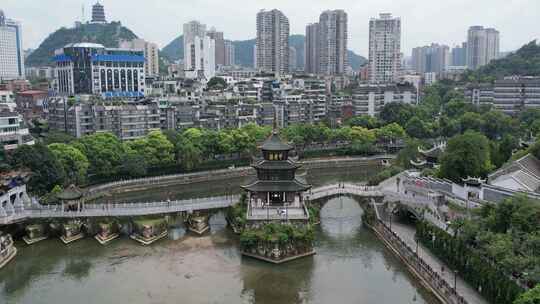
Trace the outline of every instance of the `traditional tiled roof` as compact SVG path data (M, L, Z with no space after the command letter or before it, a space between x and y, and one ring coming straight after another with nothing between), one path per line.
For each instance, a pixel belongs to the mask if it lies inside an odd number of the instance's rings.
M247 185L241 187L247 190L253 192L296 192L305 191L311 188L311 186L302 182L295 178L294 180L276 181L256 180Z
M301 165L292 161L293 160L273 161L268 161L263 159L255 162L254 162L252 166L257 169L276 170L297 169L301 167Z
M76 186L72 184L67 188L57 195L57 198L61 200L67 200L65 201L71 200L75 200L79 199L83 196L83 192L81 189Z
M503 186L511 184L517 185L514 190L522 190L534 192L540 192L540 160L539 160L531 154L528 155L507 164L495 172L489 175L490 184Z
M270 136L263 144L261 147L262 150L267 151L288 151L293 149L293 147L288 144L284 143L280 138L278 133L274 131Z

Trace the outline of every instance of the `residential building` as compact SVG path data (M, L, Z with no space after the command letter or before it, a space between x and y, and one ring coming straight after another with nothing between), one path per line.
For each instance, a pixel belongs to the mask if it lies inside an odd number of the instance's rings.
M434 84L437 80L437 76L438 74L434 72L427 72L423 74L424 76L424 84L428 86Z
M191 21L191 22L184 24L184 62L185 78L204 80L208 81L211 78L215 76L215 70L216 66L215 61L215 41L208 36L206 30L206 25L202 24L197 21Z
M216 66L221 66L226 65L225 60L226 62L226 51L225 46L224 33L222 32L218 32L215 28L211 28L211 30L207 32L207 34L210 38L214 40L215 44L215 62Z
M54 79L54 68L49 66L41 66L39 67L27 67L25 68L25 72L26 78L33 79L43 79L50 80Z
M106 48L102 45L91 43L76 43L67 45L62 49L57 50L53 59L56 64L56 79L58 92L65 95L87 94L100 95L106 98L119 97L142 97L145 93L145 73L144 66L145 60L143 50L137 50Z
M106 18L104 7L104 6L99 3L99 1L97 2L92 7L92 16L91 23L107 23Z
M476 69L489 63L490 61L499 57L499 32L492 28L485 28L482 26L471 26L468 31L467 50L467 66L472 69Z
M146 41L138 38L130 41L122 41L120 44L120 48L139 50L143 50L145 62L145 77L155 77L159 76L159 49L157 44Z
M224 65L227 66L233 66L236 64L235 55L236 57L235 47L232 41L226 40L225 43L225 60Z
M22 42L22 28L20 22L7 18L2 10L0 10L0 80L23 79L25 78L24 58L24 54Z
M342 10L335 10L333 11L325 11L320 15L319 22L319 53L319 73L326 75L341 75L345 74L348 62L347 47L348 34L347 29L347 13Z
M401 21L399 17L394 17L389 13L382 13L379 18L373 18L370 20L369 33L369 79L370 83L389 83L398 81L401 66Z
M305 72L309 74L317 74L319 70L319 56L320 56L319 52L320 48L319 41L320 36L319 33L319 23L313 23L306 26L305 47Z
M11 104L15 102L15 97L13 92L12 91L4 90L0 90L0 104Z
M3 149L7 151L16 149L19 145L33 145L35 142L30 134L28 128L24 124L21 115L16 112L10 110L2 105L0 105L0 145Z
M352 104L354 111L354 115L367 115L374 116L380 113L380 112L385 105L391 103L396 103L417 104L417 90L412 84L406 83L398 83L396 84L364 84L353 90L352 99Z
M445 45L431 44L432 45L413 48L412 53L412 67L415 72L420 74L429 73L434 72L432 73L440 74L447 70L447 69L450 64L450 54L449 47Z
M453 48L452 47L451 56L451 61L450 65L453 66L467 66L467 42L463 42L461 46L457 45Z
M129 140L143 137L151 131L160 129L161 127L159 103L144 101L135 103L125 102L111 104L101 101L75 101L67 97L54 97L48 100L48 120L50 129L65 132L77 138L99 132L110 132L116 135L120 140Z
M291 46L290 48L289 46L289 70L291 73L297 70L297 52L296 48Z
M464 93L466 100L476 105L490 105L494 108L510 115L516 115L525 109L536 108L540 108L540 77L508 77L495 81L494 84L476 84L467 86Z
M31 121L37 119L44 118L44 111L46 107L46 100L48 96L48 92L39 90L29 90L17 93L15 100L17 108L17 112L21 114L25 121Z
M257 15L257 28L256 51L256 68L261 71L274 73L283 75L289 73L289 19L280 11L276 9L269 11L261 10Z

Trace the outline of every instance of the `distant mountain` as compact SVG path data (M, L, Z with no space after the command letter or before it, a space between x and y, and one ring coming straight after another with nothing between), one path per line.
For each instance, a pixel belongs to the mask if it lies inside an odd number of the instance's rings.
M255 39L249 39L251 40L233 41L236 53L235 55L236 63L243 66L252 66L253 62ZM183 58L183 36L179 36L172 41L161 50L161 55L172 61ZM297 49L297 65L302 68L304 65L304 51L305 35L291 35L289 38L289 45ZM350 50L348 52L350 65L353 69L357 70L367 62L366 58L356 54Z
M35 66L52 65L51 59L55 50L61 48L70 43L85 42L98 43L108 47L118 47L120 40L131 40L138 37L129 29L122 26L120 22L112 22L105 24L83 24L74 28L67 28L63 27L48 36L40 45L40 46L29 55L25 62L26 66Z
M183 35L180 35L180 36L176 38L168 44L160 51L160 55L170 61L175 61L179 59L183 58L184 51L183 42Z
M519 75L526 76L540 76L540 45L538 45L536 41L532 41L525 45L518 50L509 54L506 57L492 61L488 64L480 68L472 73L476 79L483 79L490 78L492 79L501 78L505 76Z

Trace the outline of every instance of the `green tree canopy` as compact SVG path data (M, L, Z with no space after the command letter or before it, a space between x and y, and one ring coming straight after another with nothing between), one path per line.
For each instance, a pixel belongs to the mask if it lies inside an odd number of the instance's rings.
M127 145L134 151L143 156L148 166L155 167L168 165L174 163L174 146L161 131L152 131L146 136L142 138L128 142Z
M53 153L49 150L47 146L38 143L38 144L32 146L24 145L19 146L13 153L10 158L13 166L27 168L31 170L32 174L28 184L30 191L35 193L42 194L49 192L55 185L60 185L64 184L65 175L64 168Z
M540 302L540 284L535 287L522 294L518 299L513 302L513 304L539 304Z
M81 151L74 147L70 145L62 143L55 143L48 145L48 147L58 160L62 166L65 173L66 180L65 180L67 184L82 184L86 180L87 172L90 164L87 158Z
M223 89L227 87L226 81L221 77L213 77L208 81L207 86L210 89Z
M96 133L96 134L85 136L76 141L73 145L76 148L86 155L90 163L90 173L96 174L102 176L110 176L116 174L121 164L121 158L124 152L122 142L114 135L110 133Z
M480 133L472 131L467 131L466 133L452 137L448 142L447 147L441 158L440 174L442 177L450 179L456 182L461 182L461 178L474 177L486 177L488 173L492 168L490 157L489 142L487 138Z

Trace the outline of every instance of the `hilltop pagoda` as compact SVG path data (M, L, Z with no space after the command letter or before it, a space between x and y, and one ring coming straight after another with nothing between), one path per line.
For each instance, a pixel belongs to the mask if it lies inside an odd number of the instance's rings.
M273 131L267 140L261 145L261 157L254 159L252 166L257 172L255 180L241 187L248 192L248 208L247 221L253 221L294 220L307 221L309 216L304 203L303 197L303 193L312 187L301 177L297 176L296 171L302 166L289 157L290 151L294 148L281 140L278 132L275 127Z

